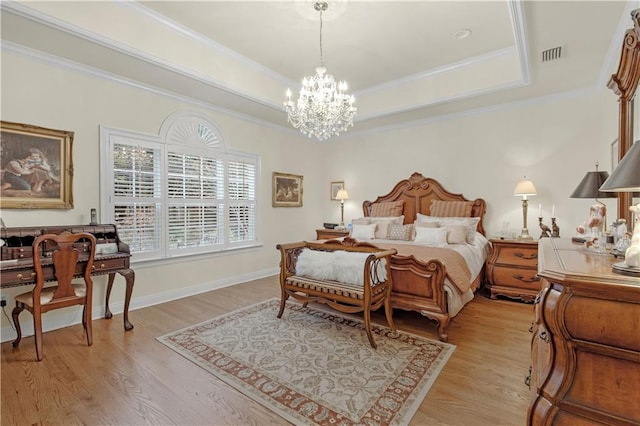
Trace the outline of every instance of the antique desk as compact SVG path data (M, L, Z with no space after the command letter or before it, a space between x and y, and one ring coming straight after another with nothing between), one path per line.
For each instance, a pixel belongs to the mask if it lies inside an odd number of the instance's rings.
M109 300L116 273L125 277L126 287L123 317L125 330L133 330L133 325L129 322L128 313L136 273L130 268L130 251L128 245L120 240L115 225L71 225L63 226L15 227L1 229L0 238L4 241L4 245L0 248L1 257L0 268L0 286L3 288L35 284L35 272L32 259L32 243L37 236L50 233L58 234L66 230L73 233L80 232L87 232L93 234L96 239L96 255L92 275L103 275L108 274L108 281L105 306L105 318L111 318L112 314L109 308ZM42 263L46 281L56 280L51 262L46 259ZM45 246L43 253L45 258L51 255ZM81 260L83 243L79 243L78 247L81 252ZM78 269L78 277L81 271L81 263Z

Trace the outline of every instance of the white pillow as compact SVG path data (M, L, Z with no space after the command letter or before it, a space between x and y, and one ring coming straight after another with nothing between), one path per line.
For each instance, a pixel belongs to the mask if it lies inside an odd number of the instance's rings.
M436 245L446 244L447 240L447 232L446 228L425 228L419 227L415 229L416 233L415 242L423 244Z
M375 235L375 232L377 224L373 223L368 225L352 225L351 238L358 239L374 239Z
M385 239L388 237L390 225L394 222L390 221L378 221L374 223L377 225L374 235L376 239Z
M466 242L469 244L473 244L477 228L480 218L478 217L443 217L429 216L418 213L416 216L416 222L438 222L442 227L462 225L466 227Z
M403 224L404 222L404 215L399 215L401 216L381 217L370 217L372 223L384 222L389 221L394 222L392 223Z
M459 225L449 226L445 227L447 234L447 244L466 244L466 234L467 232L465 226Z

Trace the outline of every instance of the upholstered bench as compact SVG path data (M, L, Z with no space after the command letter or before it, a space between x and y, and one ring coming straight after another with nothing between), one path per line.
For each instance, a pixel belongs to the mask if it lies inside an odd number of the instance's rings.
M280 273L281 297L280 309L277 317L281 318L284 311L287 299L291 296L300 301L306 306L310 302L324 303L338 311L346 313L363 312L366 333L373 349L377 346L371 330L370 312L376 310L384 304L386 319L391 329L395 330L390 303L390 295L392 287L390 268L390 257L396 253L396 249L382 250L368 243L360 243L348 238L343 241L331 240L323 243L315 242L301 242L276 245L281 254Z

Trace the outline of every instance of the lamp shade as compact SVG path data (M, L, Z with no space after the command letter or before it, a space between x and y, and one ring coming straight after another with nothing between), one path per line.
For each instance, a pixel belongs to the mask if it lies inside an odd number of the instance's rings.
M600 191L627 192L635 192L640 191L640 142L636 141L624 156L618 165L609 177L600 188Z
M612 192L603 192L598 190L610 175L605 171L599 171L597 170L588 172L570 196L570 198L614 198L618 196Z
M344 189L342 189L338 191L336 195L336 200L345 200L349 199L349 197L348 192Z
M519 181L514 190L513 196L523 196L525 197L531 195L536 195L537 193L536 189L532 181L528 180L524 177L521 181Z

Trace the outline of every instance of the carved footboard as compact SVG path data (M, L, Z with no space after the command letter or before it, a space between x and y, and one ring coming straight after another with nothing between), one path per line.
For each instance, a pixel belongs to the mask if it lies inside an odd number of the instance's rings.
M448 312L446 294L444 288L444 280L446 273L446 266L440 260L431 260L425 263L418 260L412 256L396 256L392 256L391 269L393 286L390 303L392 307L405 310L416 311L438 323L438 332L440 340L448 342L447 328L451 317Z

